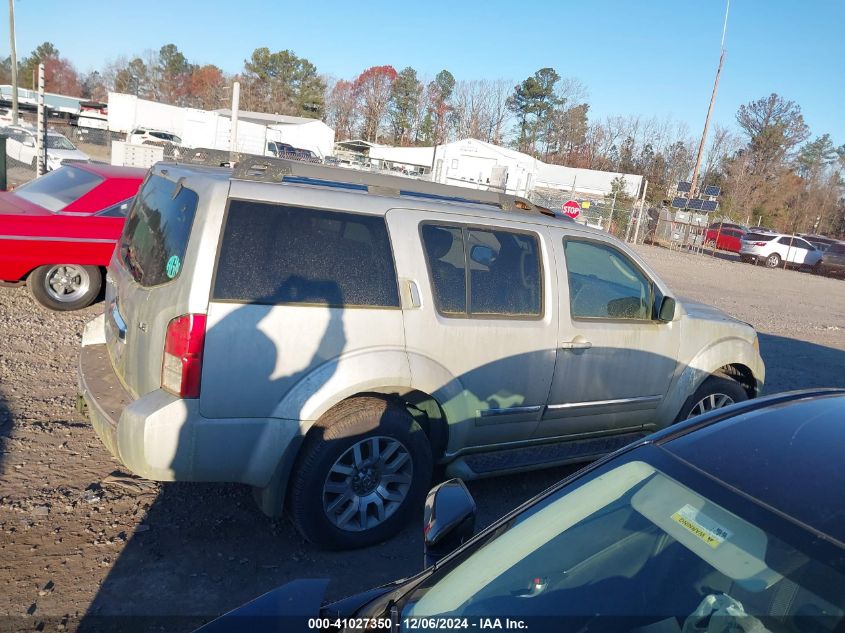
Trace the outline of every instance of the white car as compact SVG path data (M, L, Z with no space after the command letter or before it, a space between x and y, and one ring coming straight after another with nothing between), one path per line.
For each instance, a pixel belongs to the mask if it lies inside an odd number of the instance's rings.
M157 144L169 143L175 145L182 145L182 141L180 137L174 134L161 130L141 128L135 128L127 135L127 142L134 144L154 143Z
M776 268L782 265L784 261L799 267L815 268L822 259L822 252L815 247L809 242L801 237L773 232L748 232L741 238L740 261L751 262L763 261L767 267Z
M6 150L7 156L22 163L35 167L37 160L37 145L36 140L37 134L35 130L22 126L10 126L4 129L7 136ZM47 148L47 171L51 171L62 166L63 161L73 160L89 161L90 157L75 147L71 141L61 134L48 131L46 140Z

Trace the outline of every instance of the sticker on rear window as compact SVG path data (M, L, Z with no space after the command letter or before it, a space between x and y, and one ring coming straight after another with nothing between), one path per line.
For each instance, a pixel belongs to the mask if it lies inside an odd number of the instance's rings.
M699 510L688 504L687 504L673 514L671 518L711 547L715 549L725 541L731 537L732 533Z
M166 274L169 279L174 279L179 272L181 265L181 261L178 255L172 255L168 260L166 266Z

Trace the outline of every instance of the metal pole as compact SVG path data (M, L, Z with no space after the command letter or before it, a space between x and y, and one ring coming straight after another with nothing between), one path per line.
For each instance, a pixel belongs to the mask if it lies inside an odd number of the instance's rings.
M712 256L715 257L717 249L718 249L718 241L721 235L722 221L720 221L720 224L718 229L717 232L716 238L712 252ZM705 233L705 238L706 236L706 231Z
M9 0L10 45L11 80L12 82L12 125L18 125L18 76L17 67L16 44L14 8L14 0Z
M45 82L44 67L44 63L38 64L38 84L37 107L37 138L36 142L37 150L37 157L36 176L42 176L46 171L46 117L44 97Z
M237 140L240 92L240 83L236 80L233 84L232 93L231 118L230 141L230 161L235 162L237 158Z
M713 88L703 131L698 150L697 157L691 181L691 185L688 199L693 199L695 192L704 151L709 124L718 88L720 76L723 66L724 59L726 51L724 45L730 2L730 0L727 3L724 21L722 38L720 59Z
M613 197L610 213L608 220L608 224L607 231L611 233L614 210L617 198L617 192L614 192Z
M640 207L634 234L633 243L636 244L638 239L642 218L644 212L644 208L648 183L647 179L645 182L641 199ZM670 244L671 242L671 233L670 235Z
M7 191L7 177L6 144L7 137L3 135L0 135L0 191Z

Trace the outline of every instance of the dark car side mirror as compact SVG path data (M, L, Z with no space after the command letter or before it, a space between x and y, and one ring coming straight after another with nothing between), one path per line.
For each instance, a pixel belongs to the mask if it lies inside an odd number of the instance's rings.
M462 480L455 478L437 485L430 490L425 501L423 528L425 567L430 567L474 535L477 506L475 502Z
M674 319L676 308L676 302L674 298L666 296L662 300L658 314L658 320L662 322L670 322Z

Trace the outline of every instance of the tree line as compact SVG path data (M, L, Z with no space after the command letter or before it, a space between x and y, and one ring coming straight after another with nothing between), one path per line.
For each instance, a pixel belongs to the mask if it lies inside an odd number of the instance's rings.
M232 81L241 82L241 109L323 119L335 129L337 141L354 138L403 146L427 146L469 137L517 149L549 163L642 175L649 180L649 201L657 205L673 195L677 181L689 179L696 158L697 140L685 124L671 119L630 115L591 119L587 86L575 78L562 76L553 68L542 68L518 83L508 79L456 79L447 68L427 79L410 66L397 71L392 65L373 66L348 79L321 74L313 63L289 50L255 49L239 73L231 75L214 65L193 63L172 43L136 56L114 58L98 70L82 74L48 41L19 61L19 84L25 88L35 88L37 64L44 63L48 91L105 102L110 89L180 106L213 109L230 107ZM837 146L828 133L812 137L798 104L774 93L739 107L734 129L716 125L711 132L699 182L722 187L721 210L736 220L767 225L785 231L819 231L845 235L845 144ZM10 59L0 60L0 83L10 83Z

